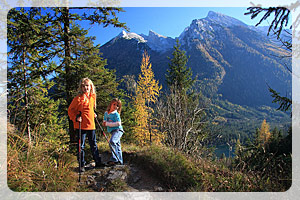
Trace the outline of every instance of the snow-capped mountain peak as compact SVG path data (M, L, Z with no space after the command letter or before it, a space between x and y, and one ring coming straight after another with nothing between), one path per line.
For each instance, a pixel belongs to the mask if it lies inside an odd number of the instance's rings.
M129 40L133 39L138 41L139 42L145 43L146 41L143 37L137 34L132 32L128 32L127 34L127 32L123 30L114 40L121 38L123 38Z
M162 52L166 51L168 49L172 48L175 43L175 39L161 35L151 30L150 29L148 36L144 35L142 35L145 39L146 40L148 45L152 50Z
M249 27L246 24L232 17L219 13L211 11L210 10L206 18L198 19L194 19L190 25L183 31L179 37L180 43L183 44L187 44L189 47L189 43L195 39L202 40L214 40L216 35L215 36L216 31L224 29L221 27L231 27L238 26Z
M237 26L250 27L241 21L229 16L219 13L213 11L209 11L206 17L201 19L194 19L191 23L181 34L178 38L181 44L185 44L190 46L191 41L192 43L195 39L202 41L208 41L216 39L216 36L222 36L218 32L223 30L224 27L230 28L231 27ZM119 35L112 40L113 43L120 38L128 40L135 40L139 43L144 43L148 45L152 50L159 52L164 52L169 49L172 49L175 44L175 39L173 38L164 36L157 33L150 29L148 35L142 34L138 34L131 32L122 31Z
M150 29L148 36L149 37L156 37L163 38L167 38L167 37L159 34L151 30Z
M114 43L121 38L128 40L135 40L139 43L146 43L152 50L160 52L163 52L171 48L173 48L173 46L175 43L175 39L161 35L151 30L149 31L148 35L140 34L141 35L131 32L127 32L123 30L121 33L110 41L112 43Z
M209 11L207 17L205 19L212 22L216 22L216 23L230 27L231 26L247 26L246 24L241 21L229 16L219 13L213 11Z

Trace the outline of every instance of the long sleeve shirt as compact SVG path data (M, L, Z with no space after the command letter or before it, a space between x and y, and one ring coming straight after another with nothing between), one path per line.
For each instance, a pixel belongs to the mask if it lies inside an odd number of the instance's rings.
M113 130L119 129L123 131L123 128L121 124L121 120L120 115L117 111L114 111L109 114L107 113L109 112L105 112L104 115L104 122L106 122L107 130L110 134Z
M79 122L76 121L76 117L79 113L80 110L81 114L82 120L81 125L81 129L84 130L94 130L95 128L95 124L94 117L95 119L94 110L96 95L94 94L89 95L91 96L87 96L86 94L82 94L77 96L72 100L72 101L68 109L68 114L70 118L73 122L74 126L75 129L79 129Z

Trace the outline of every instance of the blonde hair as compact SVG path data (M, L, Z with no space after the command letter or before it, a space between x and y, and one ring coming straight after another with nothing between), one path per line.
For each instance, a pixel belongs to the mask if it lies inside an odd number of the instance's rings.
M122 107L122 103L121 100L117 99L119 98L115 98L113 99L112 99L109 105L110 106L108 106L106 111L109 112L112 104L115 102L117 103L118 107L117 111L120 115Z
M93 94L95 94L95 109L96 107L96 92L95 87L93 83L90 79L86 77L87 78L82 78L79 83L78 89L78 93L81 94L83 94L82 88L82 84L83 86L86 82L87 83L89 84L91 88L90 91L90 95Z

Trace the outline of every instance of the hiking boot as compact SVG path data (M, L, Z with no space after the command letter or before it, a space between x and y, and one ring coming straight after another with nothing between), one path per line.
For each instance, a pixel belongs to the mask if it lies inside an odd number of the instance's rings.
M116 164L114 165L122 165L124 164L120 164L122 163L118 161L114 163Z
M109 166L122 165L118 160L118 162L110 161L106 164Z
M106 165L104 163L100 162L96 162L95 168L99 168L106 167Z
M85 166L81 167L80 172L85 172L85 167L83 167Z
M117 164L116 163L112 161L111 161L107 162L108 167L109 166L113 166Z

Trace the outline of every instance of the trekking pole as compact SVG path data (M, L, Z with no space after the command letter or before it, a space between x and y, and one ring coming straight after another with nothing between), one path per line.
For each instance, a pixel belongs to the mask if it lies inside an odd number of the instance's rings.
M78 143L79 151L78 149L79 157L78 155L79 163L79 178L78 180L80 183L81 179L81 164L82 166L81 159L81 138L82 140L81 131L81 121L79 121L79 132L78 141L79 139ZM80 113L76 116L76 121L78 117L81 117L81 111L78 112Z
M112 150L112 151L116 157L119 163L121 164L121 163L116 153L113 148L109 142L109 141L104 131L104 130L100 124L97 118L95 118L97 123L99 126L101 130L107 141L109 145Z

